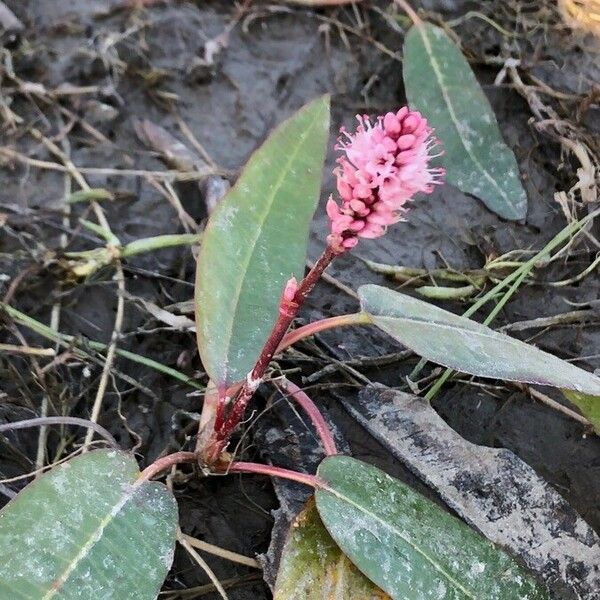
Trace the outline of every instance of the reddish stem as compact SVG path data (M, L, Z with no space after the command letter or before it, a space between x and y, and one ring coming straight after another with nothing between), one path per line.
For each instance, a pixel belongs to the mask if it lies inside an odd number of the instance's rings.
M219 391L218 396L216 408L214 427L215 430L219 430L222 426L224 421L225 413L226 406L228 397L226 391Z
M412 21L414 25L418 26L422 25L423 22L415 11L406 0L394 0L395 3L404 10Z
M298 472L279 467L249 462L233 462L226 466L226 472L252 473L282 478L301 483L315 488L322 487L320 481L316 476Z
M302 473L278 467L248 462L233 462L220 467L225 474L230 472L249 473L259 474L283 478L305 484L314 488L323 487L320 480L316 476ZM178 464L185 463L196 463L198 459L197 453L180 451L160 458L143 470L139 476L136 483L138 485L155 477L159 474L169 469Z
M319 332L344 326L370 324L371 320L367 314L363 312L338 316L319 320L300 327L289 332L285 335L277 349L276 355L301 340L314 335Z
M320 439L327 456L339 454L335 442L330 430L323 416L317 407L307 394L292 382L284 378L280 382L281 387L299 404L309 417L315 428Z
M163 471L167 470L176 465L182 463L195 463L198 459L198 455L194 452L185 452L177 452L160 458L143 470L138 478L138 482L147 481L151 479Z
M259 357L251 375L251 380L260 380L265 372L282 339L288 330L290 325L297 314L299 309L320 278L327 267L337 254L330 246L327 246L324 252L306 276L300 283L295 295L293 301L285 304L280 311L279 317Z
M239 382L234 384L225 390L218 390L210 381L205 393L196 446L196 452L200 454L204 452L213 436L213 432L219 430L222 425L225 415L226 403L226 398L231 398L237 395L243 384Z
M274 326L268 339L264 346L253 370L249 375L228 415L219 429L215 430L214 441L207 449L206 461L212 463L218 458L225 447L230 437L239 424L245 412L248 403L262 379L271 360L299 309L320 278L327 267L339 252L328 245L324 252L306 276L300 283L292 301L282 301L278 319Z

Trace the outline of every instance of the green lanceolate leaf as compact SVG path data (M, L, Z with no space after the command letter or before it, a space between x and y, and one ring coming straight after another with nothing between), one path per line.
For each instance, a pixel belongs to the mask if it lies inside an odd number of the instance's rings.
M376 586L356 568L352 562L345 556L326 530L319 516L313 498L298 516L292 525L282 555L273 600L315 600L332 599L355 600L389 600L389 596Z
M596 395L596 396L567 389L563 389L562 392L565 397L578 408L583 415L591 422L596 432L600 435L600 396Z
M317 507L323 523L342 550L360 570L395 600L540 600L548 598L545 589L539 584L507 554L465 524L407 486L374 467L342 455L328 457L321 463L317 474L326 486L316 492Z
M600 396L600 378L561 359L462 316L456 315L421 300L375 285L367 285L358 288L362 309L370 316L372 323L415 352L428 360L459 371L482 377L554 386Z
M178 514L175 499L163 484L152 482L136 483L139 473L135 460L129 455L115 451L97 450L73 459L55 468L30 484L0 511L0 598L36 600L106 600L110 599L149 600L156 598L173 559Z
M306 106L277 128L259 149L253 154L237 182L213 213L204 234L198 261L195 298L198 343L203 365L212 380L221 385L241 380L252 368L277 318L279 302L285 283L293 276L299 279L303 276L309 227L318 200L329 125L329 97L321 97Z
M494 114L465 57L443 30L428 23L412 26L405 39L403 73L407 97L411 107L422 111L444 146L444 165L447 171L447 181L483 200L487 207L503 218L517 220L525 217L527 208L527 198L519 178L519 171L514 155L503 140Z

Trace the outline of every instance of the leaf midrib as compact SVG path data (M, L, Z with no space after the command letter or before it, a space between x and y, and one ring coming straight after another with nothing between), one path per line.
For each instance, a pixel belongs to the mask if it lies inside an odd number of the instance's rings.
M530 347L522 341L497 333L492 330L490 332L474 329L462 328L456 325L452 325L410 317L398 317L377 315L368 313L376 326L378 320L382 321L386 324L391 321L396 323L403 322L410 324L417 324L431 325L452 332L463 332L476 335L491 341L499 341L510 344L519 348L523 346L553 360L561 361L563 360L534 346ZM560 385L553 383L549 384L555 387L562 387L578 391L571 382L561 382ZM581 377L580 369L564 361L567 369L574 368L578 370L578 375ZM591 395L596 395L600 394L600 389L594 392L584 391L581 393L587 393ZM587 371L581 370L587 377L596 377ZM512 379L507 376L503 376L504 379L515 381L524 381L521 379ZM470 372L462 368L450 367L466 373ZM479 374L472 373L477 376L487 377ZM444 366L448 367L448 364L440 363ZM401 334L396 334L400 338ZM549 382L548 377L545 382ZM385 331L390 335L389 331ZM543 383L539 381L536 383Z
M503 199L512 207L511 200L501 187L485 168L466 144L461 132L458 119L455 112L454 107L448 94L445 87L442 72L435 57L424 25L418 25L417 27L427 54L430 60L438 84L443 97L448 107L449 114L456 130L459 138L465 150L472 161L497 190Z
M472 600L477 600L476 596L455 579L438 563L426 553L422 550L411 540L407 537L399 530L370 511L365 507L357 503L347 496L342 494L333 488L330 483L327 487L320 490L323 493L330 493L341 500L346 502L374 520L403 540L415 551L419 554L436 570L452 584L455 588L463 593Z
M72 573L76 568L88 555L96 543L100 538L102 533L114 520L125 505L141 487L132 482L130 490L116 503L88 538L74 558L69 562L61 575L55 578L48 592L43 596L42 600L49 600L62 590Z
M374 323L377 325L377 320L396 323L421 324L436 327L454 332L462 332L476 335L491 341L497 341L521 347L524 346L552 359L563 360L534 346L529 346L521 341L493 331L488 332L476 329L463 328L459 326L441 322L411 317L400 317L380 315L376 315L369 313Z
M231 315L233 315L227 327L227 338L224 355L226 359L224 373L224 383L226 383L228 378L227 374L229 365L229 358L233 336L234 324L236 320L235 316L241 301L241 294L246 278L248 267L255 253L256 246L262 234L264 224L269 216L272 207L277 193L283 184L288 171L296 158L300 150L317 120L317 115L310 124L299 137L297 146L289 155L284 168L276 182L266 204L266 208L260 216L259 221L259 226L256 227L256 235L252 241L241 271L244 275L239 278L239 284L235 292L233 305Z
M457 325L450 324L438 321L429 320L424 318L386 315L368 313L373 321L380 320L387 321L412 323L444 328L455 331L472 333L489 339L507 341L505 340L518 344L525 344L519 340L497 333L492 330L489 332L476 329L471 329ZM545 352L536 348L540 352Z

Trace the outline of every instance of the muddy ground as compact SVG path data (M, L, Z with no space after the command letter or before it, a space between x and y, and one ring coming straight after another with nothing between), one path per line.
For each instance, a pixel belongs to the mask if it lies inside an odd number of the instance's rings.
M230 180L275 124L319 93L332 93L334 132L359 112L381 112L404 103L400 50L407 22L384 1L330 10L311 10L282 3L156 2L139 11L118 0L6 1L26 27L19 35L4 39L0 107L2 113L0 192L0 292L12 306L43 323L51 323L52 306L60 306L59 331L108 344L114 326L117 295L112 265L76 282L60 260L63 252L104 246L100 237L80 226L78 218L95 219L88 202L74 204L64 221L64 198L79 188L72 176L47 164L62 165L67 155L77 167L142 170L137 174L81 172L90 187L109 190L114 200L101 202L111 228L122 242L167 233L182 233L190 223L173 206L173 196L199 225L206 217L206 181L176 181L169 191L165 162L136 134L136 121L146 118L193 147L179 125L183 122L207 152L198 169L210 165ZM517 156L530 201L525 223L503 222L473 198L448 185L415 203L408 222L375 243L362 243L356 255L380 262L429 269L448 265L457 270L480 268L487 257L515 250L540 249L567 221L553 194L574 185L577 162L562 152L553 130L540 130L530 104L508 79L493 84L507 57L520 58L522 76L561 119L567 119L586 141L597 135L600 112L589 92L600 79L600 63L593 39L565 28L553 3L430 1L420 3L431 21L449 24L466 51L493 106L505 138ZM581 424L507 386L465 380L447 384L433 405L452 427L471 442L512 449L550 483L600 532L600 441ZM362 360L402 350L387 338L367 329L323 334L278 362L295 380L308 386L346 437L354 455L420 485L341 409L336 394L354 399L366 379L407 390L406 377L419 359L401 354L383 366ZM188 248L150 253L125 261L125 319L117 345L176 369L205 384L192 333L177 330L154 317L141 299L163 308L192 299L194 256ZM143 465L163 452L191 444L181 433L200 409L201 397L188 385L142 365L117 357L99 418L125 448L135 448ZM266 551L277 501L268 479L237 477L202 479L180 477L173 482L180 508L182 530L191 535L250 556ZM0 422L39 416L46 397L50 413L88 417L102 371L103 357L90 350L96 360L83 361L67 353L48 367L49 359L0 354ZM598 269L571 286L551 287L548 282L572 278L590 265L599 249L589 240L543 270L519 290L494 322L499 326L598 305ZM585 322L519 331L514 334L591 371L600 367L600 329L596 317ZM5 479L33 471L39 435L29 430L0 437L0 476ZM301 315L302 321L356 309L356 300L339 286L322 282ZM270 591L260 580L246 581L252 570L208 556L219 579L233 581L231 600L270 598ZM339 283L354 289L363 282L397 285L370 271L355 255L335 263L329 272ZM183 590L207 583L206 576L180 552L163 590ZM48 437L46 464L76 450L83 437L77 430L53 430ZM0 342L46 344L27 328L4 317ZM327 224L320 208L312 230L309 254L314 260L322 247ZM246 456L261 459L251 429L244 441ZM20 489L29 479L3 483L5 496ZM362 378L334 366L332 359L350 362ZM468 304L445 302L442 306L461 313ZM202 591L168 597L218 597ZM324 200L332 189L332 175L325 175ZM256 406L261 409L271 393L267 388ZM326 174L335 160L330 151ZM52 141L64 155L51 151Z

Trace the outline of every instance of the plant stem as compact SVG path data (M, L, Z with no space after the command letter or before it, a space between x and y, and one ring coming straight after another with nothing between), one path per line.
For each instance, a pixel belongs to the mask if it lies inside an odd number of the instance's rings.
M91 354L82 349L86 347L98 351L105 351L109 347L105 344L97 341L86 339L79 339L72 335L65 334L36 320L8 304L0 301L0 316L3 311L17 322L45 338L54 341L59 345L72 350L75 355L81 358L91 358ZM191 386L198 390L204 391L204 387L186 375L159 362L144 356L122 349L116 348L117 355L167 375Z
M189 541L185 538L180 529L178 529L177 536L177 540L182 546L204 571L223 600L229 600L229 599L221 583L211 568L195 549L192 546Z
M54 348L42 348L22 345L8 344L0 343L0 352L12 353L29 355L33 356L52 357L56 357L56 352Z
M73 204L75 203L93 200L115 200L114 194L103 188L89 188L91 189L77 191L66 196L65 201L68 204Z
M319 332L344 326L361 325L371 324L371 320L367 313L360 312L351 314L337 316L319 320L298 328L287 333L282 340L276 351L276 355L301 340L314 335Z
M224 475L231 472L246 473L251 473L283 478L310 486L314 488L323 487L322 483L316 476L298 472L279 467L249 462L230 462L232 463L216 465ZM198 454L194 452L189 452L181 451L161 457L142 471L137 480L138 485L153 478L176 465L184 463L197 463L198 459Z
M160 458L143 470L138 478L138 482L148 481L160 473L178 464L185 463L196 463L198 459L196 452L189 452L181 451Z
M292 302L288 303L285 310L280 311L279 317L263 349L251 374L251 379L255 381L261 379L267 368L281 341L305 300L316 284L327 267L336 255L330 246L327 246L324 252L300 284ZM244 393L243 389L240 396Z
M406 0L394 0L395 3L406 12L406 13L413 22L414 25L418 26L422 25L422 21L415 11L408 3Z
M119 240L94 223L81 220L82 224L91 229L98 235L106 239L109 245L103 247L90 250L64 253L65 258L77 260L70 268L77 276L88 276L102 266L109 265L120 260L156 250L180 246L191 246L200 243L202 234L184 234L162 235L136 240L124 246L120 245Z
M226 472L251 473L265 475L282 478L304 484L314 488L321 487L320 481L316 476L298 472L279 467L249 462L233 462L226 466Z
M114 324L102 371L91 412L90 419L93 423L98 420L114 363L118 343L123 325L125 309L125 278L121 260L115 260L116 279L118 291L117 296L117 304ZM88 429L84 442L84 451L91 442L93 438L94 429ZM93 205L97 205L94 201Z
M309 417L315 428L327 456L339 454L333 436L323 416L317 407L307 394L292 382L284 378L280 382L281 387L299 404Z
M279 316L270 334L252 371L248 376L235 402L220 428L214 432L213 440L209 443L203 454L207 463L211 464L216 461L227 444L229 439L243 417L248 403L261 381L272 358L303 303L316 284L327 267L338 254L332 247L327 246L324 252L306 276L300 283L292 301L281 302Z
M150 251L184 245L193 245L201 242L201 234L175 234L171 235L162 235L136 240L124 246L120 251L120 258L126 258Z
M108 230L103 227L92 222L84 219L80 219L80 223L85 227L94 233L98 236L102 238L110 245L116 247L120 247L120 242L118 238L111 232L113 231Z
M219 430L223 423L228 399L235 397L239 392L243 386L243 382L239 382L223 390L219 390L210 380L205 391L195 449L198 454L203 453L213 439L215 431Z
M221 558L233 562L255 569L262 569L260 563L255 559L225 549L193 537L182 532L181 535L192 547Z

